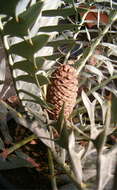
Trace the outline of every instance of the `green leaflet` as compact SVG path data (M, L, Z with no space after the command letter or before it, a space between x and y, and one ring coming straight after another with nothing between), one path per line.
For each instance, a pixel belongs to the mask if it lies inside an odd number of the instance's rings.
M40 57L38 58L36 58L36 69L34 63L30 61L27 60L21 61L14 63L13 68L14 69L18 69L28 73L28 74L32 74L38 71L43 64L44 63L44 59Z
M48 60L56 60L58 58L62 57L62 55L58 53L55 54L47 56L42 56L43 59Z
M83 12L82 13L87 11L87 8L78 8L74 9L74 7L70 7L72 8L62 8L55 10L46 10L42 12L42 15L45 16L61 16L67 18L65 17L71 16L75 14L75 10L77 13Z
M44 85L49 83L49 79L42 74L37 74L37 76L40 86Z
M53 26L42 27L41 26L40 31L45 32L52 32L57 31L58 32L62 32L66 30L73 30L77 29L79 25L75 24L62 24L60 25L61 24Z
M16 81L22 81L30 83L36 83L34 76L25 75L21 75L15 78Z
M43 3L41 2L39 2L35 4L19 15L18 16L17 21L15 17L9 21L8 21L4 27L4 33L7 34L16 36L20 36L22 37L28 35L28 33L31 28L35 22L37 18L40 13Z
M67 47L74 45L75 45L76 41L75 43L75 40L56 40L54 41L49 42L45 45L47 46L51 46L55 48L56 47L63 45L67 45Z
M45 45L46 45L47 42L49 38L49 35L43 34L36 36L30 39L30 42L29 40L25 41L23 41L14 45L11 46L9 50L10 55L11 54L14 54L19 55L25 58L32 60L34 56L35 53L39 50Z
M20 81L18 80L30 83L33 83L37 84L36 81L35 77L33 76L35 75L30 76L32 75L21 75L17 77L16 76L16 81ZM44 76L42 74L38 74L37 77L38 81L40 85L41 86L49 83L49 80Z
M17 92L22 93L23 93L31 97L32 99L33 97L33 100L29 99L25 101L29 101L30 103L31 101L36 103L42 106L47 108L48 106L48 104L38 96L35 95L31 93L24 90L20 90ZM24 101L26 100L25 99L21 99Z
M17 5L20 0L7 0L7 2L4 0L0 0L0 14L5 14L9 16L14 16L15 14L15 10Z

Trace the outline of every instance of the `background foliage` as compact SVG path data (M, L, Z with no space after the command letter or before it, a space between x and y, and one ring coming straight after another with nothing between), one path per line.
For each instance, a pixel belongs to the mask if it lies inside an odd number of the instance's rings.
M54 174L54 167L53 158L61 167L70 178L78 189L94 189L95 187L99 190L104 189L108 184L112 175L112 171L113 159L116 158L117 150L116 140L112 144L108 144L108 139L113 136L116 139L116 109L117 99L116 81L117 75L116 71L117 53L117 36L116 32L117 16L117 5L116 1L100 1L96 0L90 1L82 1L68 0L64 1L56 0L52 3L48 0L43 1L39 0L14 0L6 2L1 0L0 13L0 21L1 51L0 75L0 91L4 85L6 64L9 66L16 92L21 104L33 120L27 120L25 116L13 109L1 100L1 110L0 114L1 124L1 128L3 135L6 140L11 141L7 126L7 117L8 113L19 124L27 128L34 133L23 141L16 143L7 150L2 139L0 139L1 159L1 170L6 169L27 166L32 166L27 162L28 158L25 153L15 151L24 145L37 137L48 147L49 163L52 177ZM61 63L66 63L72 60L77 71L79 85L78 96L75 109L70 117L71 121L65 121L62 109L58 121L50 121L46 112L47 109L52 109L52 105L49 105L46 101L46 88L49 82L49 77L54 69ZM51 179L53 189L57 189L55 177ZM93 170L95 172L87 180L86 173ZM53 130L58 133L58 137L54 138ZM91 159L93 155L96 166L94 167ZM5 161L3 157L9 157Z

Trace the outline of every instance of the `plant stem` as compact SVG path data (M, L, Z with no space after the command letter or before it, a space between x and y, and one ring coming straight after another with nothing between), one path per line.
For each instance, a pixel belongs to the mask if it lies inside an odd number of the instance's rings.
M53 157L51 152L49 148L48 149L48 159L50 171L51 179L52 190L57 190L57 187L55 173L54 166Z
M21 147L28 143L34 139L37 139L37 137L34 133L33 135L31 135L28 137L17 143L13 146L9 148L8 149L8 156L10 154Z

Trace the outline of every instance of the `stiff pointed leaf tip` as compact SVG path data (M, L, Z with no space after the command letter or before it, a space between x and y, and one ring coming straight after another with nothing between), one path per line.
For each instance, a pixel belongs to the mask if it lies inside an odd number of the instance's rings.
M103 142L104 136L104 131L102 131L97 137L95 140L93 140L94 145L98 152L101 150Z
M57 120L57 122L55 126L55 127L57 130L59 134L59 139L56 141L62 148L67 149L68 149L68 144L69 132L67 128L67 124L65 119L64 116L64 108L65 104L64 102L61 110L59 114L59 116Z
M67 150L68 150L68 145L69 139L68 141L69 137L70 131L68 130L66 124L67 126L66 122L66 120L63 125L62 131L61 131L59 139L56 141L59 145L61 147Z

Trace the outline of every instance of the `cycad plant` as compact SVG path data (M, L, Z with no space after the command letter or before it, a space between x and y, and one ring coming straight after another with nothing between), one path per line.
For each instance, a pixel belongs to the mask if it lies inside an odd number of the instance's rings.
M117 94L116 87L116 80L117 76L116 72L117 40L116 30L117 18L117 3L114 1L96 1L54 0L52 3L51 0L13 0L6 2L1 0L0 13L0 28L1 42L4 52L0 66L1 70L0 80L1 90L3 86L5 77L5 64L8 64L10 69L14 86L18 97L25 110L25 114L30 115L30 119L26 120L24 116L17 112L1 100L0 104L1 108L1 129L5 140L12 141L8 131L6 119L8 112L14 118L16 122L31 130L34 134L11 147L6 152L2 138L0 147L3 151L0 155L4 155L10 159L12 164L9 165L7 161L1 161L2 165L0 169L6 169L30 165L21 161L27 157L23 153L16 151L22 146L34 139L39 138L48 148L49 165L51 174L52 189L57 189L53 158L62 169L67 175L78 190L93 189L102 190L107 188L109 181L113 178L112 167L116 161L117 150L116 139L113 144L108 143L108 139L113 137L116 138L116 98ZM14 162L13 151L17 156ZM34 116L32 121L31 116Z

